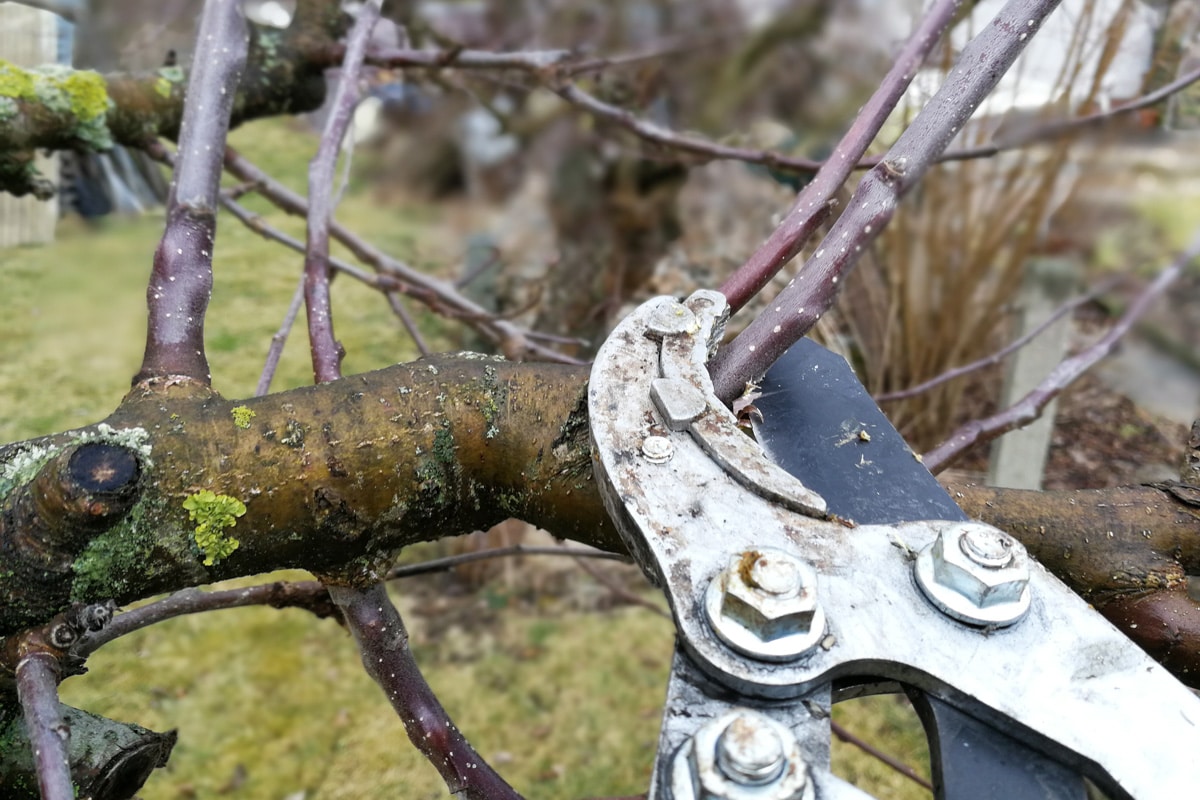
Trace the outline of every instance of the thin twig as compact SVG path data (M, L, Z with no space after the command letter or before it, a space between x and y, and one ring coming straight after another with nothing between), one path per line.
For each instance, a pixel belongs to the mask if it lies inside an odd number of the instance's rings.
M603 586L616 597L628 604L635 605L648 609L654 613L669 620L673 619L671 614L652 602L634 592L627 589L582 558L575 558L576 564L595 581Z
M579 365L581 361L536 343L535 339L547 340L508 321L499 319L455 290L452 285L420 272L388 255L352 232L334 219L330 228L331 235L346 247L361 261L383 275L393 277L399 282L390 286L425 303L436 312L446 315L458 315L488 339L494 342L511 358L530 356L544 360ZM285 212L301 216L307 216L308 204L306 199L276 181L231 148L226 148L225 168L238 179L256 183L260 195ZM331 259L330 263L336 267L338 263Z
M358 643L364 667L380 686L401 718L411 741L439 772L451 793L466 800L520 800L521 796L499 776L477 752L453 723L419 670L410 647L408 633L399 614L390 600L384 584L380 583L366 590L336 585L329 586L330 596L342 611L346 624Z
M393 311L399 319L422 356L428 356L432 352L408 310L404 305L400 295L396 291L386 293L386 297Z
M848 731L836 721L830 720L831 731L838 739L859 749L929 791L933 791L932 784L916 772L912 767L882 751Z
M596 116L618 125L646 141L677 151L709 159L727 159L762 165L778 171L808 174L816 172L822 165L821 161L787 156L774 151L729 146L689 134L683 134L640 118L628 110L605 102L575 85L570 83L552 87L553 91L569 103Z
M901 197L917 184L1036 33L1042 21L1057 7L1059 0L1010 0L987 26L962 50L957 63L965 66L951 70L941 88L894 144L884 161L870 171L859 184L846 209L815 252L788 286L730 343L719 351L710 367L717 396L729 403L741 393L747 383L760 377L791 345L806 334L832 305L840 289L839 283L891 220Z
M1047 404L1096 363L1111 353L1117 343L1136 323L1155 301L1179 276L1189 263L1200 256L1200 234L1185 252L1161 271L1155 279L1130 305L1109 331L1094 344L1077 354L1060 362L1037 386L1008 409L981 420L974 420L963 425L942 443L924 455L923 462L930 471L937 474L971 446L991 440L1008 431L1022 426L1036 419Z
M849 129L811 181L803 188L789 213L768 238L720 287L735 312L764 287L792 259L829 213L832 201L905 93L917 71L944 33L961 5L961 0L940 0L925 15L909 38L876 91L861 109Z
M952 150L943 154L940 161L957 161L991 157L1002 152L1069 135L1090 127L1096 127L1123 115L1156 105L1187 87L1200 80L1200 67L1150 93L1100 112L1073 119L1055 121L1018 131L1010 136L1002 136L996 141L988 145Z
M268 605L275 608L295 607L305 609L319 616L330 616L331 608L325 586L316 581L275 582L225 590L207 591L197 588L182 589L164 598L117 615L100 630L88 633L71 650L71 655L85 658L113 640L166 620L185 615L257 605ZM386 581L449 571L466 564L489 559L522 556L543 556L614 560L629 564L629 558L618 554L581 547L540 547L524 545L514 545L471 552L394 567L387 574Z
M1009 355L1023 347L1049 328L1062 317L1112 289L1121 279L1113 278L1091 291L1068 301L1060 306L1041 323L1002 348L980 359L946 371L924 382L902 390L880 394L874 398L877 403L887 402L914 397L942 384L998 363Z
M60 670L58 660L48 652L36 651L27 655L18 662L15 674L16 686L26 725L27 733L32 750L40 793L42 800L74 800L75 794L68 755L69 728L62 717L57 692L57 686Z
M180 129L179 160L167 205L165 231L155 254L147 296L149 316L144 360L134 382L171 376L186 377L208 386L212 379L204 352L203 325L213 282L212 259L221 159L237 87L246 62L248 46L248 28L238 0L209 0L204 6Z
M358 17L349 35L339 79L316 154L310 163L304 289L311 355L315 382L320 384L341 378L340 364L344 353L334 334L330 293L329 230L334 208L332 195L335 169L342 142L358 101L358 82L368 38L380 15L382 0L370 0L359 7Z
M272 337L266 358L253 396L262 397L269 393L271 383L277 370L280 359L288 338L304 301L304 289L306 277L303 273L298 282L286 314L277 331Z
M412 318L399 300L397 293L409 294L423 300L436 309L438 300L386 274L372 275L334 256L328 256L327 261L330 268L348 275L370 287L384 293L392 309L412 338L421 355L429 355L431 351ZM277 242L300 253L305 253L305 244L265 222L263 218L222 193L221 204L251 230L269 240ZM261 396L267 392L279 358L299 308L295 295L283 323L273 339L256 391L256 396ZM303 302L303 276L299 291L300 302ZM465 314L447 313L447 316L465 317Z

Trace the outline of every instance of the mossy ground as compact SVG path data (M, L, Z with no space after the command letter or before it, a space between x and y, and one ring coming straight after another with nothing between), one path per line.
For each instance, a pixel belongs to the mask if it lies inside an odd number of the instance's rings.
M180 742L168 768L154 775L140 796L146 800L218 797L323 800L400 797L412 800L447 796L439 778L407 741L402 725L360 666L352 641L339 626L302 612L252 608L178 619L120 640L92 658L89 674L62 685L66 702L159 730L179 728ZM645 610L579 611L551 596L511 604L485 625L431 629L418 595L401 586L399 601L411 626L418 659L449 712L474 743L530 800L628 794L644 791L652 759L673 639L669 623ZM140 362L145 318L143 289L162 222L159 214L87 225L75 219L64 220L55 246L0 252L0 443L96 422L116 406ZM219 222L215 287L206 333L215 386L228 398L251 395L271 336L282 319L301 268L300 259L223 216ZM336 330L348 353L343 370L350 374L413 358L416 352L380 298L343 276L333 285ZM386 206L353 186L338 215L390 253L418 264L454 259L461 254L433 239L437 209ZM297 134L292 123L271 120L235 131L233 144L274 175L300 191L315 139ZM886 697L839 706L838 717L850 728L912 763L923 759L923 742L906 707ZM884 798L915 798L928 796L872 760L837 744L838 770ZM273 389L308 384L311 373L301 319L281 362ZM487 587L469 600L483 610L504 602L504 590ZM303 222L274 215L271 222L302 238ZM449 346L435 320L428 326L436 346ZM266 204L250 198L248 205L265 212Z

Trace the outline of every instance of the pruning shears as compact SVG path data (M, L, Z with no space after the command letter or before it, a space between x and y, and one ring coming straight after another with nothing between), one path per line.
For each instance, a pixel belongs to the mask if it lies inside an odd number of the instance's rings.
M833 703L874 693L903 691L911 698L929 737L935 794L939 800L1083 800L1087 778L1114 798L1145 799L1192 795L1199 777L1200 700L1030 557L1017 540L992 526L970 521L907 447L841 358L807 340L795 346L768 372L756 404L762 415L752 439L715 395L705 365L719 343L729 307L720 293L700 290L682 302L666 296L650 300L622 321L600 349L591 374L589 404L596 476L606 507L634 558L669 600L678 634L650 800L827 800L869 797L830 772L830 716Z

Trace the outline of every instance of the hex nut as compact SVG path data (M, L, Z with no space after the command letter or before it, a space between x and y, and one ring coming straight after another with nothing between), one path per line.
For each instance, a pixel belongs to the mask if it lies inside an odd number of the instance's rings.
M1009 535L991 526L976 522L954 524L942 529L933 543L918 555L915 570L918 583L930 601L946 614L963 622L979 625L1006 625L1018 621L1030 607L1030 559L1024 548Z
M814 792L799 744L791 729L758 711L742 708L732 710L703 725L676 754L671 769L671 794L674 800L811 800Z
M711 581L705 595L705 612L711 628L724 643L744 655L767 661L784 661L794 659L812 648L825 634L825 616L817 597L817 576L811 566L785 551L772 548L759 548L738 554L721 573Z

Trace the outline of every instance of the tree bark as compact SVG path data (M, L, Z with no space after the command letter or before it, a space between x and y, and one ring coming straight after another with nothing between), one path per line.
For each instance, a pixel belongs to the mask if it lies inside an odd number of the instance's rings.
M585 399L586 369L556 365L512 363L474 354L435 357L321 385L239 402L227 401L195 382L158 381L137 385L113 415L97 425L0 449L0 636L25 628L84 598L111 598L123 603L158 592L286 567L301 567L355 583L372 581L404 545L485 528L510 517L519 517L562 536L609 549L623 549L593 485ZM68 538L48 540L37 531L62 528L54 520L58 512L27 501L30 485L71 479L63 464L82 443L122 448L137 459L136 499L128 513ZM58 492L86 508L95 501L86 488L71 484ZM226 544L224 550L204 550L205 533ZM199 530L208 518L224 518L215 530Z

